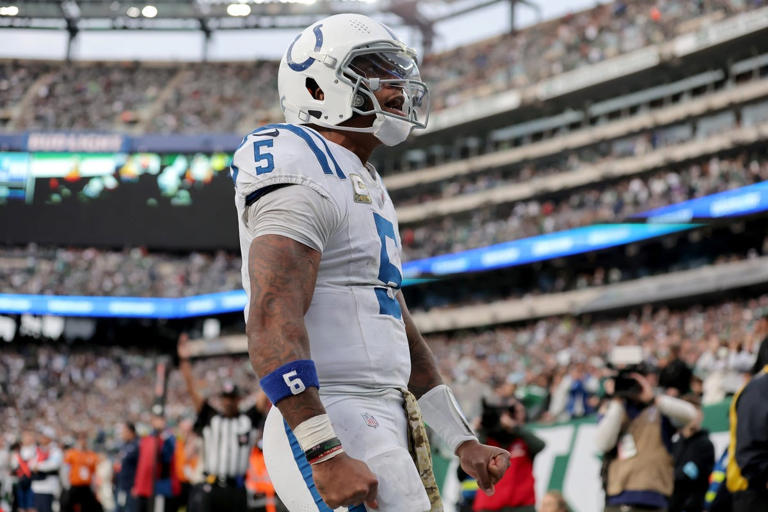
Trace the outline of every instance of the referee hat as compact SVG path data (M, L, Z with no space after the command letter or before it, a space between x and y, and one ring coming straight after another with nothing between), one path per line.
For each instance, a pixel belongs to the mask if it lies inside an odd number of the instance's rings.
M239 398L242 394L240 388L231 381L226 381L223 385L221 390L219 394L221 397L232 398Z

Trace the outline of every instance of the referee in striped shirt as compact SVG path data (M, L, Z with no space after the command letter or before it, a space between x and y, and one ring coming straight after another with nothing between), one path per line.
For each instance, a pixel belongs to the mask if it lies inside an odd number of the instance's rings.
M203 441L202 451L204 479L202 494L199 498L199 512L215 512L222 511L245 512L247 507L247 496L245 481L251 451L258 438L258 430L263 424L263 416L255 405L243 412L239 409L241 396L239 389L231 383L225 383L219 395L219 410L211 405L208 400L201 397L196 388L190 365L186 334L182 334L179 340L178 351L180 362L180 369L197 412L197 419L194 427L197 434L201 436ZM190 508L194 508L190 502Z

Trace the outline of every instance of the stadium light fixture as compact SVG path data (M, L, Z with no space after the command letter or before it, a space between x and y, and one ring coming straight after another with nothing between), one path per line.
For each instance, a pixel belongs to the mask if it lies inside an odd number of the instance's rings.
M140 17L141 11L137 6L132 6L127 9L126 13L129 17L134 18Z
M14 5L9 5L11 6L0 6L0 16L14 16L18 15L19 11L19 10L18 6Z
M158 12L158 10L154 5L148 4L142 8L141 13L144 17L149 18L153 18L157 16Z
M227 14L234 17L243 17L248 16L251 12L251 8L249 5L242 3L233 3L228 5L227 10Z

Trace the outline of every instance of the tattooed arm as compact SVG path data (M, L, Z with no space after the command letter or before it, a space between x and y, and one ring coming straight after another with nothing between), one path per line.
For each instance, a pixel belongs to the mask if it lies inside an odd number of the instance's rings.
M408 385L409 390L418 398L434 387L443 384L433 355L412 319L404 299L402 291L398 291L396 296L401 308L403 320L405 324L407 338L409 345L411 360L411 373Z
M301 243L280 235L263 235L254 239L249 250L248 261L251 287L249 313L246 327L250 360L255 371L262 378L284 364L298 359L310 359L309 340L303 318L310 305L315 286L321 253ZM333 509L343 505L348 506L364 502L372 508L379 508L376 499L378 480L365 464L342 453L326 461L311 465L314 482L325 503ZM282 399L276 405L291 429L312 417L326 413L315 387L309 387L301 393Z
M301 359L310 359L309 342L304 322L304 316L309 307L314 290L321 254L305 245L280 235L264 235L254 239L249 250L248 266L250 275L250 303L246 329L250 361L255 371L261 378L286 363ZM292 429L308 418L326 413L315 388L311 387L304 392L281 400L277 406Z

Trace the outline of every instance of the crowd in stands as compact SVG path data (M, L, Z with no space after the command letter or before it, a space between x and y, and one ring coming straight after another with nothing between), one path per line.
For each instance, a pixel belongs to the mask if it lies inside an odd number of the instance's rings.
M606 164L627 158L643 156L658 150L676 145L716 133L726 132L738 126L736 111L729 111L727 115L714 115L707 118L701 118L698 123L704 125L703 129L695 130L692 123L684 123L662 127L621 138L554 154L545 158L516 162L505 168L491 171L485 170L440 181L436 181L416 187L391 190L396 206L405 206L477 192L497 187L525 183L532 179L555 175ZM502 145L499 149L508 149Z
M116 427L128 417L138 423L149 424L154 397L157 363L171 361L162 354L146 348L141 350L117 347L99 348L63 344L42 345L34 343L5 348L0 363L0 404L6 412L0 419L0 432L13 432L35 423L48 425L55 429L60 437L84 430L94 438L112 435ZM215 395L224 380L232 381L244 389L254 389L256 379L246 358L236 357L213 357L197 361L193 367L202 394ZM175 370L169 375L166 413L173 418L184 417L193 413L181 376Z
M417 292L406 289L410 310L421 313L428 311L491 303L497 301L535 297L604 286L695 269L707 265L721 265L745 261L768 255L768 236L759 236L763 243L755 243L756 247L730 247L726 250L713 249L714 244L677 241L685 247L677 247L673 250L663 249L659 251L657 246L633 248L623 255L619 249L602 259L600 263L576 265L560 268L556 265L544 265L535 267L526 266L508 270L505 274L491 274L487 277L468 275L465 280L457 279L432 282L419 286ZM722 243L721 247L728 247L728 241L713 236ZM626 262L614 261L626 256Z
M177 70L170 66L149 66L132 63L112 63L103 65L70 65L66 64L34 69L45 70L50 74L33 93L31 105L24 110L17 126L21 130L65 129L70 130L113 130L127 127L138 121L142 111L158 99L166 83L173 77ZM26 65L18 63L16 68L19 74L26 73Z
M271 61L232 64L152 65L128 63L43 64L7 61L0 66L0 111L18 104L35 81L43 77L32 94L32 106L26 109L13 128L19 130L63 129L128 130L151 112L151 121L142 127L147 131L186 133L235 132L242 131L241 123L252 125L281 119L276 91L276 63ZM439 54L427 56L422 67L423 77L432 88L433 109L438 110L478 97L535 83L548 77L668 39L678 33L693 30L701 23L716 20L765 5L765 0L711 0L696 2L661 2L654 0L631 2L618 0L506 35Z
M193 252L191 256L182 256L166 253L147 252L140 248L112 251L94 249L38 248L33 245L26 248L0 250L0 293L47 295L121 296L140 297L183 297L241 289L240 256L221 251L213 255ZM763 239L717 251L706 245L694 243L675 250L674 257L662 261L652 258L633 257L629 264L599 265L589 268L538 268L536 272L491 283L480 284L473 282L455 283L449 287L426 287L412 305L413 310L429 310L436 307L465 305L509 298L562 292L612 284L659 274L697 268L705 265L732 262L768 255L768 235Z
M240 256L220 250L214 254L196 253L177 255L166 253L151 253L139 248L114 251L94 249L42 248L33 244L25 248L5 248L0 251L3 264L0 268L0 288L3 292L36 294L177 297L233 290L241 288Z
M460 397L467 388L507 394L511 384L517 396L538 395L548 406L528 412L534 416L558 420L589 414L600 395L599 381L611 371L605 364L614 345L641 345L650 365L664 367L673 351L691 368L705 403L714 403L735 392L742 381L740 375L750 369L753 352L768 333L758 321L768 311L768 294L711 305L674 309L647 306L626 315L605 319L588 317L553 317L521 325L447 334L430 334L426 337L438 361L443 376L452 383ZM149 423L158 361L172 362L168 356L147 349L58 344L6 345L0 364L0 404L6 412L0 419L0 432L13 433L32 423L49 424L62 436L85 429L94 437L112 435L113 428L128 417L138 422ZM202 394L214 395L223 381L232 381L244 390L255 390L257 379L246 356L220 356L196 360L193 369ZM169 375L166 411L171 418L183 417L193 412L180 374L174 370ZM587 393L582 403L577 403L562 379L572 383L578 374ZM468 405L471 412L480 404Z
M702 306L698 305L674 309L648 306L632 312L608 317L553 317L516 326L502 326L475 332L427 335L427 339L437 359L442 375L452 386L467 415L477 423L482 413L481 397L496 403L515 400L523 404L529 421L554 422L593 415L606 395L605 383L615 372L609 364L615 346L641 346L652 383L665 393L681 396L693 392L706 404L718 403L738 390L754 362L757 347L768 334L768 294ZM9 449L24 431L35 431L59 444L100 454L98 485L105 488L100 495L110 504L111 464L121 445L121 430L126 421L136 422L140 433L151 425L157 362L172 363L171 356L144 349L36 342L8 345L0 362L0 405L5 412L0 417L0 451ZM197 360L192 367L202 395L214 396L223 381L234 382L243 389L256 392L257 382L246 356L219 356ZM178 370L171 369L165 412L176 435L189 436L189 427L194 411Z
M250 125L241 129L246 130L282 118L276 94L276 68L273 62L259 62L250 64L195 64L188 69L187 74L177 87L173 89L161 112L153 120L147 131L167 133L210 133L239 131L239 124L245 121Z
M174 510L191 500L189 484L203 484L200 440L191 430L197 415L178 371L171 371L167 381L166 404L160 413L157 408L161 404L156 395L159 363L171 363L169 355L144 349L31 342L27 340L4 350L0 363L0 463L0 510L8 510L14 499L21 509L28 509L20 501L19 488L31 472L33 497L44 490L36 486L45 462L45 478L55 480L56 485L51 494L62 512L102 512L106 510L137 512L146 508L138 508L134 501L143 496L140 481L142 470L153 471L152 466L142 466L144 443L136 436L163 437L162 459L170 467L174 501L167 501L165 510ZM234 383L252 392L244 404L266 410L266 403L257 397L256 379L246 358L222 356L199 360L194 366L194 378L200 392L217 408L222 381ZM131 468L120 466L127 460L126 448L133 443L135 449ZM276 512L275 507L249 507L250 512ZM133 504L126 506L126 494L133 496ZM169 478L165 468L157 479Z
M485 246L496 243L548 233L601 222L615 222L644 211L748 185L768 179L768 161L765 157L743 153L733 157L713 157L675 169L657 171L649 174L625 178L616 182L605 182L552 197L535 198L511 204L479 208L465 214L433 219L411 226L401 226L404 260L410 260ZM453 182L447 187L462 188Z
M48 65L29 62L24 63L24 65L11 61L0 62L0 111L4 111L11 108L18 106L29 89L38 78L48 72L53 67ZM0 119L0 124L3 120L4 119Z
M422 70L427 83L433 86L432 93L434 108L439 109L454 106L470 99L510 89L521 88L584 65L591 64L650 45L662 43L679 34L697 28L697 21L711 21L764 5L764 1L716 0L697 2L661 2L654 0L632 1L617 0L530 28L447 52L426 57Z
M768 294L753 298L729 301L709 306L692 306L686 309L647 306L624 317L602 319L587 317L551 317L521 326L490 328L479 331L427 336L443 375L450 383L471 417L478 412L477 392L518 397L526 406L530 417L544 421L560 421L593 414L605 393L603 383L614 371L609 366L611 349L616 346L640 346L661 387L679 387L678 396L693 391L701 397L704 404L715 403L736 392L751 369L760 343L768 334ZM690 370L690 380L681 383L678 375L668 375L675 366L686 376ZM674 360L681 360L685 365L676 364L663 371Z

